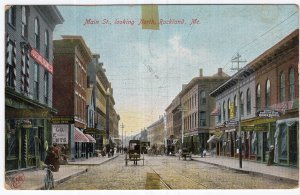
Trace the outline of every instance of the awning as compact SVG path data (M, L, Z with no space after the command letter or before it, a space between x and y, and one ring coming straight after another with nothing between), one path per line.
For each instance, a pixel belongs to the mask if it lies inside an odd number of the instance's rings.
M84 135L88 138L90 143L96 143L96 140L94 139L95 138L90 135L91 134L86 134Z
M85 136L83 132L82 132L77 128L75 126L74 130L75 142L89 142L89 139Z
M212 111L210 115L213 116L219 116L220 114L220 107L219 106L217 107Z
M207 141L207 143L209 143L213 141L214 141L216 136L214 135L210 137Z
M231 132L235 132L237 130L235 129L228 129L230 130L225 130L226 133Z

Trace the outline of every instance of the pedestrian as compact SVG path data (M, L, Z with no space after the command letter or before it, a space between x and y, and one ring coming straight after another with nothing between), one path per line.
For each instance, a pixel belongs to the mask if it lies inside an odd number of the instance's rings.
M202 159L203 157L203 150L204 152L202 145L200 148L200 153Z

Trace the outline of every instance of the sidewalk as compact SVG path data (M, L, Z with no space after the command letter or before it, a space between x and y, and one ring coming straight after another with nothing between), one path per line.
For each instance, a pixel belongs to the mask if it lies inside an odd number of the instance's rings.
M32 170L17 171L13 173L9 174L5 177L5 188L8 190L40 190L44 189L44 177L47 171L39 169L30 169ZM99 165L118 157L120 155L116 155L113 157L95 157L84 160L80 160L71 162L67 165L60 165L59 172L53 172L55 182L55 186L56 185L74 177L75 177L88 171L88 167L92 165ZM13 188L13 182L16 185Z
M222 157L218 156L212 157L213 156L208 156L201 158L200 156L194 155L192 156L193 160L222 167L252 174L257 175L263 176L274 179L279 179L288 180L292 182L298 182L299 180L299 170L298 168L279 166L274 165L270 166L267 166L266 164L244 160L243 158L242 164L242 168L239 168L239 160L236 158Z
M69 160L68 165L84 165L88 166L93 165L99 165L116 158L121 154L116 154L112 157L110 157L108 158L107 156L103 157L104 156L98 157L92 157L88 159L74 161L70 161Z

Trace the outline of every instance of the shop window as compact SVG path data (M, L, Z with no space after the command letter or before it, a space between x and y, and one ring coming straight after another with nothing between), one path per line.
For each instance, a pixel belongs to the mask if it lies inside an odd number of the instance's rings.
M35 47L38 51L40 48L40 29L39 22L37 18L35 18L34 23L35 40Z
M270 107L271 103L271 90L270 81L269 78L266 82L265 97L265 105L266 107Z
M206 95L205 91L201 91L200 94L200 103L201 105L205 105L206 103Z
M11 120L7 122L7 129L6 127L7 132L6 136L7 142L7 157L10 158L18 157L18 148L19 148L17 136L18 135L16 131L15 124L14 120Z
M257 110L261 109L261 89L260 84L258 84L256 90L256 106Z
M287 161L287 130L288 126L286 124L282 124L278 127L280 128L279 138L278 142L279 140L279 158L280 162L286 163Z
M294 100L295 98L295 77L294 68L291 68L289 72L289 100Z
M286 101L285 100L285 74L282 72L280 76L280 102Z
M36 155L35 154L35 143L34 139L36 130L37 129L31 128L29 130L28 146L28 154L32 156Z
M251 114L251 95L249 87L247 90L247 114Z
M251 148L250 152L251 150L251 155L256 155L257 153L257 137L256 132L251 132Z
M22 22L21 31L21 35L25 38L27 38L28 34L28 27L27 22L28 20L26 7L24 6L22 6Z
M11 26L15 27L16 25L16 6L11 6L11 7L8 11L8 22Z

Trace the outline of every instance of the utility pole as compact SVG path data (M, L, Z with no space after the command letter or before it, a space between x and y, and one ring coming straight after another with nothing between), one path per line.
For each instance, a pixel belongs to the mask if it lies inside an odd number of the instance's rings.
M121 126L122 130L122 155L123 153L123 131L124 127L123 122Z
M240 67L240 63L243 63L247 61L245 60L240 60L241 56L238 52L236 56L231 59L232 63L237 63L237 69L235 69L233 70L237 70L238 82L238 98L237 96L238 111L236 112L238 116L238 127L239 145L239 167L242 168L242 144L241 127L241 115L240 110L241 112L240 105L240 95L241 97L240 90L240 73L239 75Z

